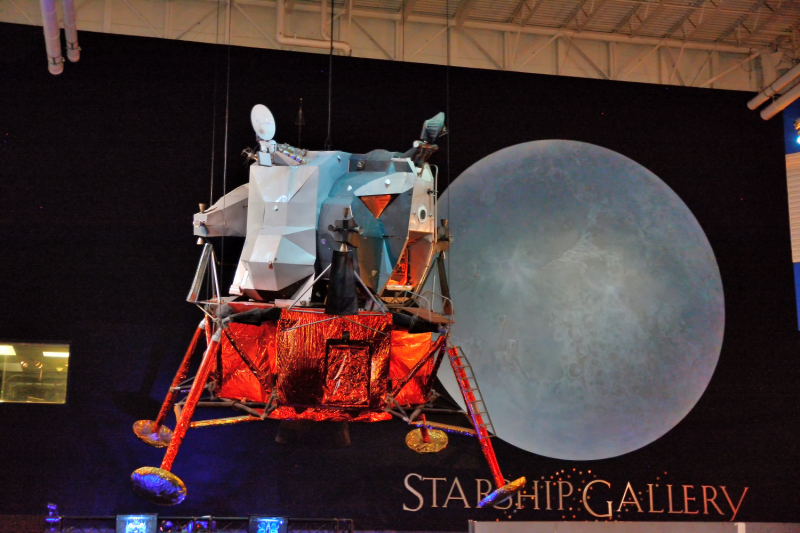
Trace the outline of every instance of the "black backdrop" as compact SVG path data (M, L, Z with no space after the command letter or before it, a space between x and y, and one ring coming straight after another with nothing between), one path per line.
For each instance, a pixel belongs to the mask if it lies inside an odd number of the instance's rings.
M321 442L291 448L274 443L278 423L198 430L186 440L173 470L189 485L188 499L169 514L242 515L252 513L353 517L358 528L466 530L466 519L592 519L575 497L581 480L604 479L613 485L598 497L597 509L614 500L615 518L647 520L729 520L732 513L720 492L717 502L724 513L703 514L700 485L726 486L734 504L749 486L736 521L798 521L798 354L781 121L764 122L746 107L748 93L578 79L337 57L334 62L332 147L354 153L379 148L405 150L418 133L423 120L449 105L450 155L445 147L434 160L451 179L482 157L511 144L558 137L598 144L636 160L662 178L688 205L709 237L720 267L727 302L724 347L710 386L695 408L676 428L650 446L617 458L587 463L544 459L495 440L499 460L508 478L569 476L577 491L562 511L533 510L529 500L515 513L475 509L475 478L490 477L475 441L455 436L444 453L420 457L403 445L407 427L397 421L349 426L353 446L339 449ZM137 466L158 465L163 454L137 441L129 428L137 418L153 418L200 314L184 301L199 253L189 223L198 203L208 201L213 166L215 197L247 180L239 151L254 144L248 110L262 102L275 112L279 141L296 142L297 99L304 98L306 118L302 145L321 149L326 137L328 56L87 33L81 32L82 59L56 78L47 73L40 27L0 25L0 181L0 339L33 341L66 340L72 342L68 402L65 406L1 404L0 514L39 514L50 500L68 515L165 511L140 501L132 493L128 476ZM683 509L682 485L692 485L699 515L647 513L648 484L657 484L656 508L666 508L666 483L675 485L675 510ZM403 485L409 473L439 478L438 507L431 507L431 481L408 481L425 499L424 508L412 513L419 499ZM223 178L228 52L230 84L227 177ZM646 512L629 505L615 511L629 480ZM457 499L441 507L457 475L472 509ZM238 244L226 239L226 272L231 275Z

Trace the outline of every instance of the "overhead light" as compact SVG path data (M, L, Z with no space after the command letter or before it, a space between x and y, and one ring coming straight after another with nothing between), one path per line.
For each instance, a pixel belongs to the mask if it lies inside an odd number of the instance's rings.
M42 351L44 357L64 358L68 358L69 356L69 352L56 352Z
M796 141L799 145L800 143L800 118L794 120L794 128L797 134Z
M15 348L11 345L0 345L0 356L16 356Z

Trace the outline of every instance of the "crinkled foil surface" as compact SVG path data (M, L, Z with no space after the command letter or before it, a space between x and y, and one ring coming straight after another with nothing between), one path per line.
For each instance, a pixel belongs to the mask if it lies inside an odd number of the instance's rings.
M390 377L392 382L396 383L406 376L410 370L420 359L426 355L432 346L431 333L412 334L401 330L394 330L392 334L391 344ZM416 405L425 403L423 389L430 377L434 362L433 356L429 361L422 366L414 377L401 390L395 399L402 406Z
M261 402L266 401L272 392L264 389L224 334L221 339L222 359L222 381L218 396L225 398ZM277 348L276 335L276 322L265 322L260 326L254 326L245 324L231 323L227 331L238 349L249 357L260 370L273 375L276 371Z
M324 408L309 408L304 410L301 408L296 409L290 406L283 406L278 408L268 415L269 419L290 420L336 421L351 422L374 422L383 421L391 419L391 414L382 411L366 410L347 410L332 408L328 409Z
M266 322L260 326L231 323L227 331L239 350L246 354L263 373L278 374L278 400L281 405L269 418L292 420L377 421L391 418L387 413L370 411L383 408L389 378L394 384L402 379L417 362L428 353L432 345L431 333L411 334L401 330L392 331L391 316L369 313L345 318L306 311L283 311L280 323ZM222 380L218 393L220 397L243 401L266 402L272 391L264 389L225 336L221 338ZM404 406L424 404L423 391L432 371L433 363L432 357L398 394L397 401ZM334 341L343 338L345 331L349 332L351 344ZM253 306L245 306L235 312L247 311Z
M277 371L278 375L278 399L281 404L313 407L325 405L325 392L336 390L335 394L327 399L358 398L365 388L368 392L367 400L364 405L374 409L382 409L388 381L392 322L391 315L368 313L345 317L337 317L316 312L284 311L278 325ZM354 344L368 346L369 358L354 354L358 351L350 348L348 358L353 364L369 364L363 368L343 372L337 376L336 372L328 374L329 351L328 340L343 339L346 330ZM343 358L342 353L334 350L332 357L334 368L336 358ZM346 342L335 342L336 347Z
M369 397L370 346L328 345L327 349L325 382L322 403L326 405L357 406L368 405Z

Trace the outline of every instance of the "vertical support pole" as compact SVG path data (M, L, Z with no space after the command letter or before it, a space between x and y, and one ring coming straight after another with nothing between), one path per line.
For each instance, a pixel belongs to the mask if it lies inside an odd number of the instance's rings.
M395 21L395 34L394 57L395 61L404 61L404 24L402 16L401 18Z
M107 33L111 33L112 17L112 0L105 0L104 5L103 28L103 32Z
M442 310L444 315L453 315L453 310L446 271L444 262L445 260L445 253L443 250L437 260L437 268L439 276L439 282L441 294L446 298L443 302L443 308Z
M503 70L511 70L511 62L510 37L509 32L505 31L502 34L502 46L503 52L502 59L502 63Z
M616 79L617 70L616 59L616 42L608 42L608 76L610 80Z
M711 56L709 62L709 79L713 79L716 75L716 73L720 71L719 64L719 51L712 51ZM715 84L713 82L710 84L710 88L715 88Z
M210 371L216 360L216 352L220 349L221 332L221 328L217 328L213 336L210 344L204 355L203 359L188 396L180 417L160 468L167 471L170 471L180 447L183 439L188 429L195 409L204 389L209 376Z
M558 36L553 42L554 57L553 58L554 62L553 75L560 75L560 40Z
M450 53L449 64L452 66L458 66L459 62L457 60L459 56L459 51L458 38L459 32L454 30L456 28L450 26L450 20L447 20L448 27L447 34L449 35L450 43Z
M228 0L227 6L226 17L226 27L225 31L226 37L226 44L230 45L231 43L233 27L232 24L232 17L233 13L232 9L233 5L233 0Z
M422 440L425 444L430 442L430 436L428 428L425 425L426 419L423 413L420 417L421 424L420 429Z
M164 39L171 39L172 27L172 0L165 0L165 9L164 32Z
M205 326L204 321L201 321L193 336L189 346L179 367L175 375L167 395L162 405L158 415L155 421L155 428L154 432L157 433L159 428L162 426L168 413L173 407L179 392L177 388L181 382L185 380L190 366L191 358L195 351L201 334L204 330Z

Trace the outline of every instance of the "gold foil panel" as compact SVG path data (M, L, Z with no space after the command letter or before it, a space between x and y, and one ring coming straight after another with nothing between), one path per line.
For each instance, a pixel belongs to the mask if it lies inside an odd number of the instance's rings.
M407 434L406 443L408 447L418 453L435 453L444 449L448 443L448 437L443 431L435 430L428 430L429 442L425 442L420 429L415 429Z
M350 422L374 422L383 421L391 419L391 414L381 411L363 410L361 411L337 409L333 408L311 408L302 410L299 414L295 408L288 406L283 406L275 409L267 418L282 420L302 420L325 421Z
M150 502L159 505L175 505L180 503L186 498L186 487L182 480L169 471L154 467L143 467L134 471L131 476L134 491L137 495Z
M389 372L389 358L391 346L392 316L388 314L365 313L346 317L340 317L317 312L284 310L279 321L277 349L278 399L281 405L316 406L324 405L324 395L327 376L326 367L327 339L343 339L345 331L350 333L350 341L361 341L369 345L370 361L368 374L359 373L351 379L366 381L366 383L350 383L347 387L366 386L369 392L369 408L382 409L385 405L385 396Z
M369 404L369 391L370 351L369 346L335 345L328 345L326 365L327 365L326 378L322 403L326 405L356 406Z

